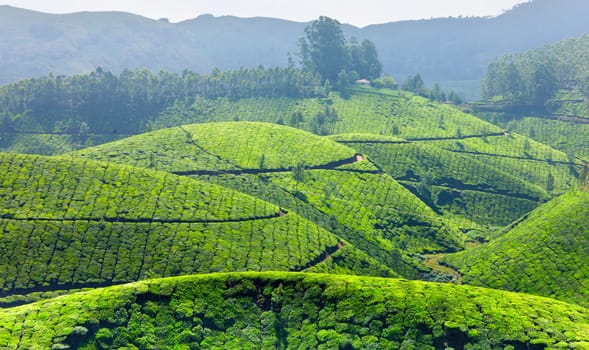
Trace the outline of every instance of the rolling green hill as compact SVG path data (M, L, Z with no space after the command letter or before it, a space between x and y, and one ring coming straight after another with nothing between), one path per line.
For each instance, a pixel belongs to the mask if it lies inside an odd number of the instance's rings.
M464 228L472 228L481 225L505 225L535 208L539 202L550 197L542 188L506 172L492 162L479 160L471 154L455 152L437 146L437 142L412 142L391 137L376 137L366 134L345 134L333 136L333 139L350 146L366 154L388 174L405 185L436 210L450 216ZM467 143L471 140L455 141Z
M402 349L479 348L483 349L500 348L514 349L575 348L589 348L589 311L584 308L545 298L480 288L400 280L328 275L273 273L238 273L179 277L145 281L70 295L46 301L0 311L0 346L5 349L65 349L70 347L84 349L125 348L241 348L246 349L275 348L336 349L397 348Z
M407 180L404 172L417 169L398 168L396 164L386 164L392 160L389 154L393 146L405 161L424 169L430 169L432 164L421 150L418 154L406 153L415 145L428 145L430 153L445 154L436 161L443 162L443 168L463 168L465 163L474 171L486 173L486 178L474 183L467 181L467 188L461 185L465 181L460 174L440 174L447 178L443 186L432 187L428 184L428 194L422 195L415 191L429 206L436 207L437 193L450 190L450 198L442 200L440 211L453 212L465 229L479 225L504 225L516 219L553 195L565 192L575 183L580 163L564 154L532 140L516 134L506 133L503 129L450 106L430 101L404 92L363 88L351 88L343 95L332 93L327 98L293 99L270 99L258 98L233 101L228 99L195 99L178 102L162 113L158 119L149 125L153 129L193 122L205 123L212 121L235 120L258 120L282 123L319 134L356 133L352 140L341 139L342 142L363 152L381 167L396 169L387 172L398 180ZM505 189L519 186L516 196L506 196ZM416 183L404 182L406 186L416 188ZM455 200L457 190L465 197ZM373 144L368 149L362 144ZM482 165L477 169L472 169L475 165ZM487 189L483 194L479 189ZM552 183L546 184L550 177Z
M458 141L450 141L442 140L431 142L436 146L481 161L517 178L524 180L540 189L553 194L562 194L576 185L576 177L581 166L581 162L574 159L562 152L523 136L516 134L509 134L509 136L478 138L474 138ZM547 179L549 173L554 179L551 185L547 187Z
M506 233L485 245L448 256L443 260L463 272L465 283L547 296L588 306L589 285L589 272L587 265L589 258L587 247L589 243L589 193L574 191L561 196L538 208L523 220L514 224Z
M156 168L172 172L215 171L221 172L254 169L279 170L289 169L298 164L307 168L311 168L347 160L355 157L355 150L327 139L321 138L304 131L275 124L245 122L241 123L205 123L160 130L93 147L76 152L75 156L138 166Z
M0 154L0 295L23 294L63 289L80 288L128 282L155 276L172 276L206 272L260 270L285 270L300 271L314 267L319 270L390 275L394 273L323 228L277 206L244 194L205 182L160 172L128 166L62 157L47 157Z
M395 258L397 249L402 249L407 253L441 251L454 251L462 246L463 237L456 229L442 220L425 204L389 176L380 172L369 162L356 157L357 151L328 139L292 128L275 124L244 122L195 124L154 132L79 151L74 156L152 167L161 170L207 180L254 195L300 214L336 232L351 243L404 275L415 277L415 271L411 271Z

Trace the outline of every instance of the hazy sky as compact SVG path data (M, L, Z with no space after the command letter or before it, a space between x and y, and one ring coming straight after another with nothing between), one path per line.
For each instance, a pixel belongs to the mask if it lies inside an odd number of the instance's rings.
M0 0L0 4L8 5L52 13L66 13L84 11L125 11L156 19L165 17L174 22L192 18L208 13L215 15L233 15L241 17L253 17L258 16L283 18L298 21L309 21L323 15L338 19L341 23L349 23L358 26L410 19L457 16L488 16L497 15L519 3L527 2L527 0L201 0L31 0L22 0L4 1Z

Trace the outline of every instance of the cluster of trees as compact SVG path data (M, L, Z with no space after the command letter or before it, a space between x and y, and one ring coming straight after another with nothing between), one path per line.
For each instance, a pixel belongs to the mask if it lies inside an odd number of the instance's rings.
M463 101L459 95L455 91L451 91L447 94L443 91L437 82L431 90L424 83L420 74L416 74L416 75L408 77L406 81L401 85L403 90L411 92L420 96L428 98L434 101L443 102L441 103L449 102L456 105L459 105L463 103Z
M502 96L506 99L516 103L538 107L545 107L558 90L563 88L575 90L589 99L589 58L586 53L589 48L589 34L576 39L571 39L522 54L510 55L505 55L489 65L483 87L483 97Z
M559 86L555 71L555 64L551 62L532 61L525 65L517 64L513 56L505 56L497 61L489 65L483 87L483 97L503 96L505 98L514 102L537 106L543 106L547 100L551 98Z
M357 79L377 79L382 73L382 65L378 58L377 49L373 42L366 40L359 42L356 38L346 39L337 20L322 16L305 29L306 36L298 41L299 50L298 54L301 60L302 67L306 71L319 74L322 78L330 83L344 86Z
M67 77L50 75L38 78L28 79L0 87L0 130L8 132L20 129L55 132L78 133L82 130L87 133L132 133L141 131L147 121L154 118L166 107L178 99L190 96L202 96L206 98L288 97L296 98L322 96L327 93L319 75L293 68L257 68L224 72L215 69L208 75L203 75L187 70L181 74L177 74L161 71L155 74L147 70L125 70L118 76L98 68L93 73Z

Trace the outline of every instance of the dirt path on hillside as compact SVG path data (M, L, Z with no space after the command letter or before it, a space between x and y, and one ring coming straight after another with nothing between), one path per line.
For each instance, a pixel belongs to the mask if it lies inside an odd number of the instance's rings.
M431 254L425 255L424 264L431 268L435 271L443 273L448 274L454 277L456 284L461 285L463 280L462 276L458 271L451 268L447 266L440 265L440 259L448 254L441 253L439 254Z

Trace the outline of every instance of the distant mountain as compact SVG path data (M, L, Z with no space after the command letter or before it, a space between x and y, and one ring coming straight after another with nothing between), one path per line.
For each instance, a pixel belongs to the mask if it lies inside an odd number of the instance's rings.
M215 66L223 70L262 65L269 66L287 66L287 52L295 52L297 39L304 35L304 29L308 24L268 18L247 18L203 16L176 24L153 20L130 14L114 12L91 13L87 12L63 15L51 15L5 6L0 7L0 82L4 83L51 72L55 74L71 74L91 71L98 66L116 72L126 68L146 68L157 70L181 71L186 68L206 73ZM589 24L584 15L589 12L589 2L582 0L536 0L518 6L502 15L494 18L453 18L399 22L369 26L361 29L351 26L342 26L346 35L373 40L378 48L385 70L401 80L410 74L421 73L427 82L440 81L442 85L460 90L467 97L477 97L479 84L489 63L503 53L525 51L542 45L589 32Z

